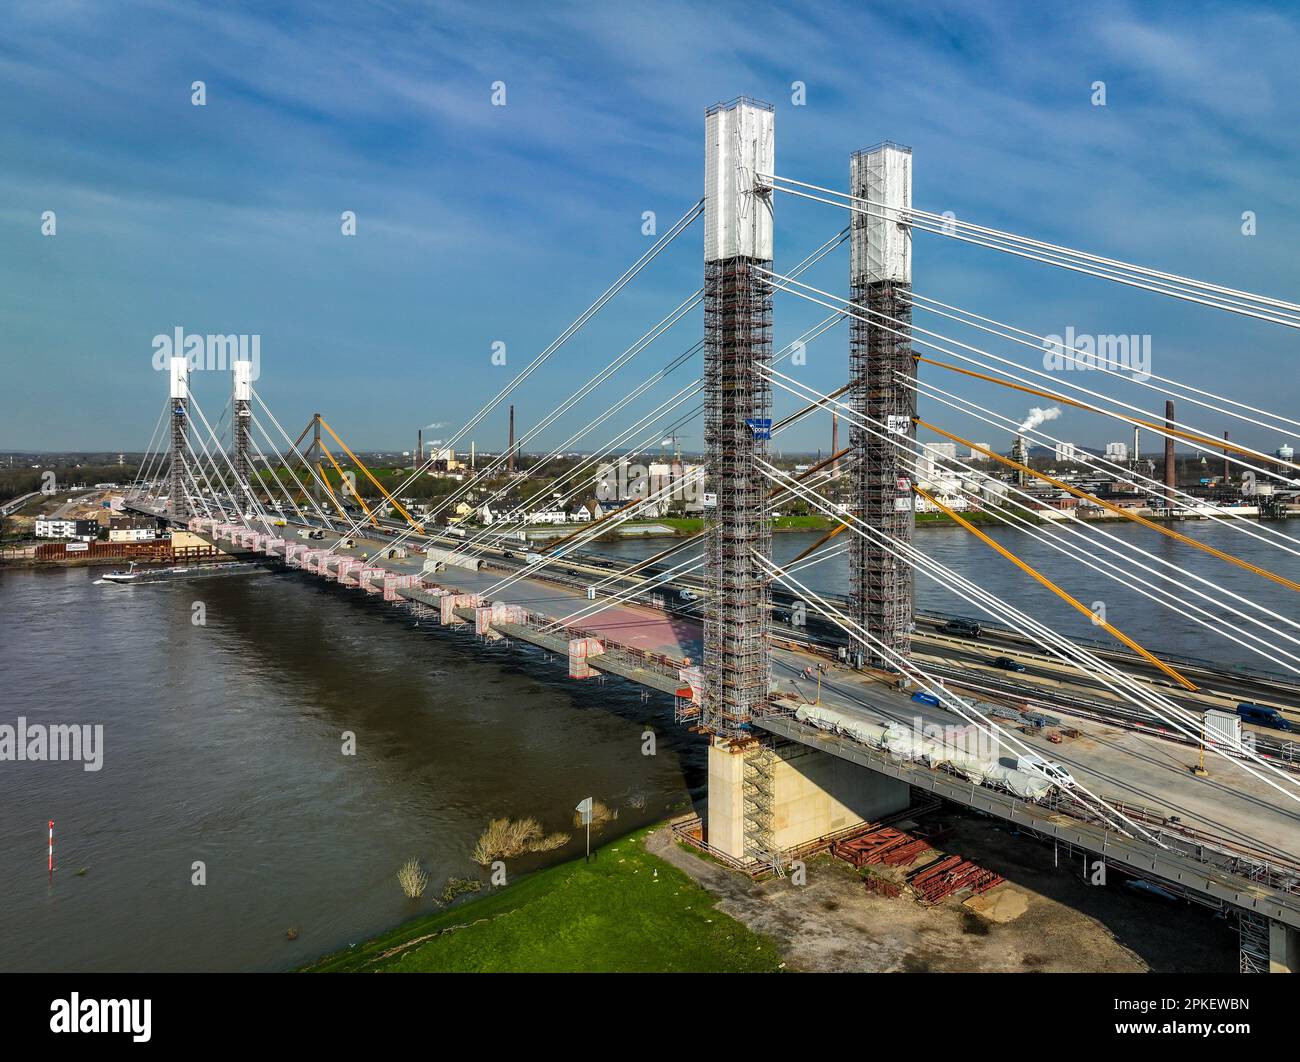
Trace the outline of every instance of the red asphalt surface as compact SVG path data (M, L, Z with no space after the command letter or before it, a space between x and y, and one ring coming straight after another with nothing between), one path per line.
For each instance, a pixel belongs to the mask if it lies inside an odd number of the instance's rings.
M490 595L491 600L524 607L533 612L541 612L564 625L592 632L611 641L653 653L698 661L702 653L702 626L698 619L670 615L645 606L619 603L588 615L580 615L587 608L604 604L607 598L590 601L579 591L530 579L521 579ZM432 578L441 585L468 593L481 593L503 578L495 573L466 571L445 571Z

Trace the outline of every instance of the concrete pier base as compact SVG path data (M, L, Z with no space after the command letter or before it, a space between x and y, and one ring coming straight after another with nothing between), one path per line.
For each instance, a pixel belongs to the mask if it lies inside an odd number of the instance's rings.
M778 853L863 823L871 822L906 808L910 800L910 787L904 782L877 773L821 751L792 742L772 749L765 775L769 793L770 829L765 845ZM746 753L724 741L716 741L708 751L707 839L710 846L737 860L746 860ZM751 781L749 791L751 801L754 793Z
M1270 973L1293 973L1300 972L1300 932L1280 922L1270 921L1270 929L1269 969Z

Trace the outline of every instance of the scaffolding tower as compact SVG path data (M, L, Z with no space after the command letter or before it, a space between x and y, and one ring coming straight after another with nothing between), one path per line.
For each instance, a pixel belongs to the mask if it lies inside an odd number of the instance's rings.
M168 512L171 517L178 519L187 519L191 513L188 498L189 485L187 481L188 471L188 360L184 357L172 357L170 361L170 466Z
M772 296L757 267L769 268L772 261L771 187L758 175L773 172L773 107L742 98L706 111L704 332L705 336L705 437L708 490L712 498L706 497L706 604L704 618L702 725L719 738L737 738L747 733L750 719L766 705L770 683L769 584L759 558L770 556L771 527L765 504L766 485L755 461L766 454L771 432L771 386L760 367L771 361Z
M1267 917L1242 909L1237 912L1239 936L1239 973L1270 973L1270 926Z
M916 367L911 345L911 239L906 217L911 205L911 149L887 142L853 154L850 163L851 194L868 203L852 216L850 248L850 288L856 316L850 320L851 405L863 420L852 428L850 442L856 453L853 507L856 516L889 539L911 544L914 524L912 484L908 455L914 451L916 398L909 381L915 381ZM852 542L850 599L853 618L894 654L910 657L910 634L914 613L914 573L909 565L874 541L859 535ZM896 666L880 645L868 646L864 662L872 666Z
M236 477L233 496L244 512L253 509L253 492L251 484L250 442L252 413L251 404L251 361L234 361L233 365L234 387L232 412L233 454L232 461Z
M780 758L768 740L752 744L744 750L742 789L744 832L744 852L747 857L770 868L779 877L784 877L785 861L776 844L774 815L775 771Z

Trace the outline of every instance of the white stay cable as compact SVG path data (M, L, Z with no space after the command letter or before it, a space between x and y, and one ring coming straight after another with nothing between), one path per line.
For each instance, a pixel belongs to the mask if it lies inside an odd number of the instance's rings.
M1300 305L1154 270L1039 241L908 207L899 208L787 178L762 175L783 183L773 185L779 191L925 231L1130 286L1274 323L1300 328ZM788 183L839 197L847 202L827 200L784 186ZM889 213L874 211L867 206L874 206Z
M1300 665L1300 658L1275 643L1278 636L1299 646L1300 639L1274 626L1275 621L1300 631L1300 625L1251 599L1239 595L1166 559L1155 555L1111 534L1097 525L1089 525L1094 534L1116 543L1116 548L1101 542L1093 542L1078 528L1054 523L1055 528L1101 548L1134 566L1176 586L1184 594L1192 594L1263 629L1267 638L1247 631L1201 608L1184 596L1173 597L1166 601L1167 590L1151 587L1162 595L1159 601L1185 617L1201 624L1288 670L1300 672L1267 650L1277 652ZM916 454L909 450L898 435L871 426L859 413L844 406L846 417L872 435L900 449L917 479L923 478ZM1263 613L1267 620L1243 612L1224 601L1187 584L1184 580L1155 569L1134 557L1134 552ZM1059 545L1041 529L1031 524L1027 530L1062 552L1095 568L1085 557ZM1106 574L1146 597L1153 597L1130 582L1130 578L1150 587L1151 583L1131 573ZM1011 484L1010 489L1027 501L1015 503L1033 515L1035 498ZM1220 626L1198 620L1184 610L1190 609L1216 621ZM960 459L943 459L959 465L972 474L979 473L971 466ZM1259 644L1251 646L1221 628L1226 627ZM780 380L773 380L777 385L800 397L805 397ZM1118 565L1097 557L1098 562L1119 571ZM811 387L791 380L799 388L817 394ZM915 443L928 452L932 449L928 444Z
M142 479L147 463L150 463L154 451L155 441L164 418L172 405L169 398L161 408L159 416L156 422L148 444L143 454L136 474L127 492L127 496L135 496L137 489L137 485L142 483Z
M463 438L511 393L575 334L690 225L704 210L704 200L700 199L691 208L600 296L508 384L461 428L446 444L452 448ZM432 458L414 469L409 479L392 493L396 496L432 465Z
M1167 395L1170 387L1176 387L1244 409L1258 415L1271 418L1280 423L1267 423L1247 414L1237 412L1183 393L1174 393L1173 397L1284 435L1293 433L1285 424L1300 429L1300 422L1269 411L1202 390L1186 383L1145 370L1141 373L1146 379L1111 368L1109 360L1099 353L1092 355L1062 341L1059 345L1045 337L911 291L903 295L916 310L933 313L958 323L1025 346L1043 353L1059 349L1063 359L1085 371L1098 371ZM1167 386L1159 388L1149 380L1155 380Z
M1041 644L1061 660L1097 681L1137 707L1147 709L1193 742L1199 742L1242 770L1300 804L1300 781L1284 774L1250 750L1237 748L1207 730L1202 736L1184 724L1183 718L1194 719L1190 714L1163 695L1139 683L1130 676L1059 633L909 544L885 534L851 514L839 514L861 538L874 537L892 555L932 578L940 585L1000 618L1019 634ZM793 481L780 470L760 460L761 470L774 482L788 481L794 490L828 515L836 516L835 508L821 495ZM1292 792L1257 773L1240 760L1221 749L1219 744L1252 760L1298 791Z
M640 353L702 301L702 291L697 290L655 325L609 364L599 371L516 442L516 449L520 448L584 398ZM439 503L423 518L426 524L468 491L478 482L487 478L510 461L509 452L500 455L487 466L462 484ZM415 529L407 527L390 545L399 545L415 533ZM348 533L356 532L358 523Z
M781 282L771 285L820 305L840 309L851 317L968 363L998 374L1023 385L1032 386L1033 382L1015 373L917 336L930 336L1000 363L1131 411L1142 416L1137 425L1163 438L1173 438L1200 451L1220 456L1223 449L1222 443L1206 445L1212 436L1198 428L1171 422L1174 426L1199 435L1203 442L1169 433L1157 423L1147 419L1150 415L1140 407L1063 379L1058 380L1044 372L1022 366L1018 363L949 337L897 319L862 305L842 302L837 306L795 289L806 289L829 300L837 297L794 279L784 277L757 266L756 271ZM1270 474L1267 470L1228 455L1223 455L1233 462L1267 478ZM1098 406L1093 412L1134 424L1134 418ZM1274 460L1269 456L1249 447L1233 444L1234 448L1266 462ZM899 328L891 328L860 315L858 310L889 322Z
M258 417L250 412L250 420L261 434L267 445L271 454L275 456L277 465L284 468L294 480L299 492L308 503L314 505L315 503L292 464L283 460L276 442ZM299 504L296 496L282 481L277 468L273 466L250 433L250 441L253 445L264 466L271 472L272 476L283 492L289 504L297 514L301 523L306 524L310 522ZM316 506L318 517L324 518L324 513Z
M1018 738L947 688L945 684L909 658L898 654L866 630L761 554L756 554L761 564L779 581L814 605L820 613L856 641L876 649L924 690L942 701L945 707L974 726L996 743L1004 743L1023 757L1039 755ZM1126 824L1155 844L1165 847L1156 837L1077 781L1067 792L1091 813L1099 814L1113 825L1108 815ZM1092 803L1078 796L1081 791ZM1127 834L1123 827L1115 827Z
M921 396L934 400L1000 429L1023 434L1031 441L1053 445L1063 445L1063 441L1036 427L1020 432L1020 423L926 381L903 379L903 384ZM1207 519L1264 544L1300 557L1300 542L1268 525L1254 523L1232 512L1209 506L1202 509ZM1144 493L1154 497L1164 497L1167 491L1164 485L1155 480L1083 451L1077 451L1075 461L1102 474L1123 479L1143 488ZM1192 507L1201 506L1203 501L1178 488L1174 488L1173 497Z
M327 494L331 492L328 483L312 465L298 446L296 441L290 437L269 406L256 390L252 390L253 397L260 406L289 445L291 451L299 460L313 481L325 488ZM330 528L334 528L334 517L327 514L315 500L311 499L318 514ZM279 449L268 439L273 449Z
M1151 560L1260 612L1267 617L1268 622L1241 612L1219 599L1212 598L1178 580L1173 580L1181 589L1201 596L1212 603L1264 628L1271 635L1279 635L1300 645L1300 640L1276 629L1273 623L1282 623L1300 631L1300 623L1280 614L1255 600L1236 593L1218 583L1140 548L1115 536L1097 524L1090 524L1096 534L1115 542L1121 549L1112 551L1140 565L1127 555L1135 550ZM841 409L848 419L865 430L902 450L907 457L914 460L916 455L905 448L897 435L881 432L867 423L868 419L848 405L825 396L820 396ZM821 395L819 391L775 370L766 370L777 385L802 399L806 399L805 391L814 396ZM974 468L957 458L944 458L978 475ZM1014 487L1015 492L1032 502L1034 497ZM943 402L964 413L970 412L949 402ZM929 444L922 444L926 450L930 450Z

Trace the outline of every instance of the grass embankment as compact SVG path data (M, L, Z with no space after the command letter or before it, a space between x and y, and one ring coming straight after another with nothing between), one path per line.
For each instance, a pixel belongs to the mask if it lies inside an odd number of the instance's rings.
M772 525L774 531L828 531L839 522L822 515L801 516L786 516L773 518ZM695 533L703 530L704 522L701 518L664 518L646 522L630 522L622 526L630 528L657 524L671 528L677 536ZM968 511L961 514L968 522L977 525L1010 525L1011 522L996 514L984 511ZM916 526L958 526L947 514L942 512L915 513ZM1022 518L1027 522L1039 524L1048 522L1025 513ZM624 537L619 534L620 528L608 533L611 538Z
M642 521L629 521L610 534L617 536L619 530L659 525L670 528L678 535L691 534L702 531L704 527L704 519L696 517L667 517L659 519ZM776 517L772 520L773 531L816 530L829 530L835 522L824 516L817 515ZM642 537L630 535L626 537Z
M573 861L533 873L482 897L411 922L352 949L329 956L305 968L313 972L752 972L777 970L780 960L775 944L715 909L716 899L680 871L644 850L645 828L600 848L594 862Z

